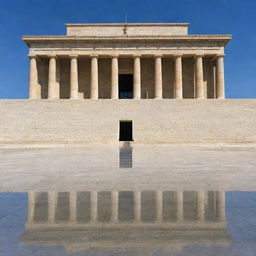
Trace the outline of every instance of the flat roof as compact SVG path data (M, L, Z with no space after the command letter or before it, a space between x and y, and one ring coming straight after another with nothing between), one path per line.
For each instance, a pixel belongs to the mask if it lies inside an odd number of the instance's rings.
M126 23L125 22L123 23L65 23L65 26L68 27L75 27L80 26L78 27L93 26L125 26L123 25L132 26L189 26L190 23L128 23L130 22Z

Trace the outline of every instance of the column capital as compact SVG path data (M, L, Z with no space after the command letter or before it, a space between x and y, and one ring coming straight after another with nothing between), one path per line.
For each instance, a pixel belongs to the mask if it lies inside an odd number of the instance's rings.
M217 58L224 57L226 55L224 54L216 54L215 57Z
M47 55L50 59L55 58L53 59L57 59L57 55L55 54L51 54Z
M179 58L183 57L183 54L174 54L173 57L175 58Z
M200 58L204 57L204 54L195 54L194 57L196 59L202 57Z
M119 54L115 54L111 55L111 58L118 58L119 56Z
M154 58L162 58L164 56L161 54L156 54L155 53Z
M90 58L98 58L100 56L97 54L92 54L91 53Z
M73 59L73 58L77 59L78 57L78 55L76 54L70 54L69 57Z
M38 55L37 55L33 53L29 53L28 57L31 59L32 58L38 58Z
M133 56L131 57L136 58L141 58L143 56L140 54L133 54Z

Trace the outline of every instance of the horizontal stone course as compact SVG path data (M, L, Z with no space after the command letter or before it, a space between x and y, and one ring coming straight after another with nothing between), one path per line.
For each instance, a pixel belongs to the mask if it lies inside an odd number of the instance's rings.
M85 145L95 145L99 144L112 145L119 145L119 120L133 120L133 131L134 145L147 144L169 144L192 143L256 143L256 100L215 100L211 99L203 100L180 100L170 99L156 100L152 99L138 100L119 100L103 99L94 101L87 100L0 100L0 145L13 144L67 144L71 143Z

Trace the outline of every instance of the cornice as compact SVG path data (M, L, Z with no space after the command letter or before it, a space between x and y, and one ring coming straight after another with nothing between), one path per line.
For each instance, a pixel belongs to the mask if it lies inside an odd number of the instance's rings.
M75 41L75 42L79 41L86 42L128 42L152 42L185 41L183 42L190 41L218 41L223 42L225 46L232 38L232 35L228 34L221 35L182 35L160 36L132 36L126 37L128 36L110 37L99 37L77 36L53 36L23 35L22 40L28 45L33 42L70 42Z

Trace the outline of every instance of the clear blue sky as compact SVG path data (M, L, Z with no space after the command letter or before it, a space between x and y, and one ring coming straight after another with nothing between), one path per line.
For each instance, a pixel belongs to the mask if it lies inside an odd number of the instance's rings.
M66 33L64 23L91 22L124 22L126 12L128 15L128 22L191 22L189 32L192 34L233 34L233 39L226 48L225 66L226 78L226 98L256 98L256 0L250 0L130 0L0 0L0 98L27 98L29 63L27 55L28 51L27 47L21 40L21 35L61 35Z

